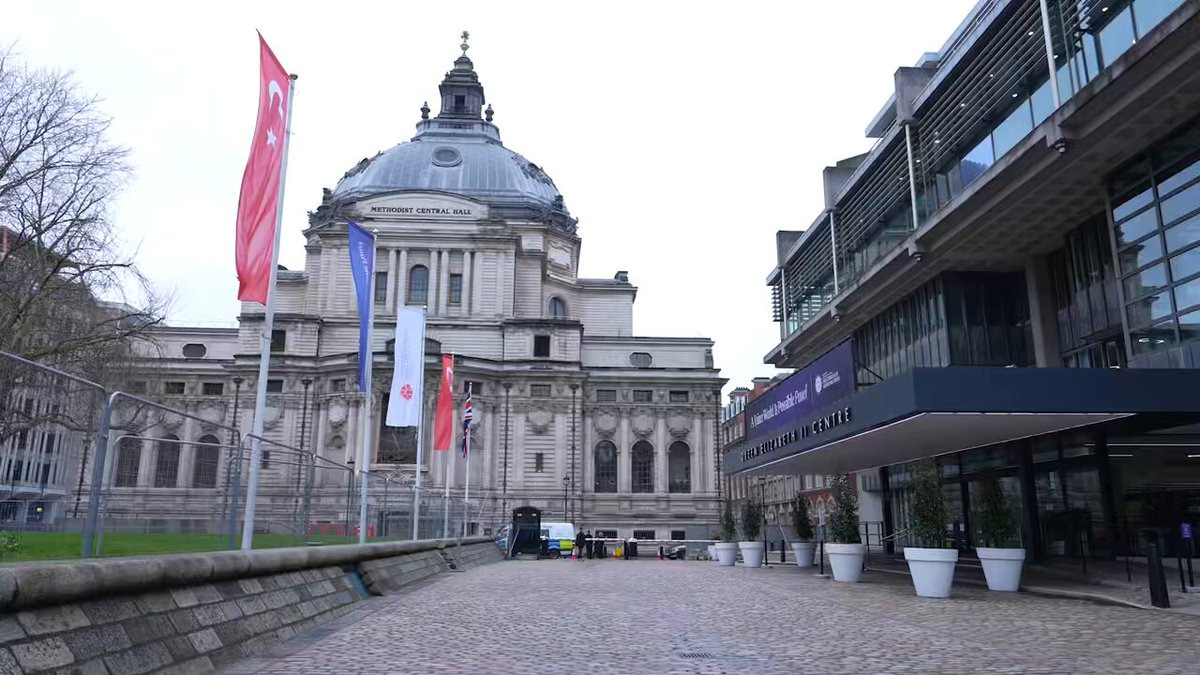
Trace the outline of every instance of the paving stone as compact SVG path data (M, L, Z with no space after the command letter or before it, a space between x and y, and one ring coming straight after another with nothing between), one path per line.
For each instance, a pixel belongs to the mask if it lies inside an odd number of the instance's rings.
M199 602L207 604L212 603L221 602L224 598L214 585L208 584L194 587L194 593Z
M80 606L86 615L93 624L113 623L138 616L142 613L135 601L124 598L112 598L80 603Z
M198 653L192 642L188 636L175 636L164 639L162 643L166 646L172 657L177 662L181 662L195 657Z
M0 647L0 672L6 675L20 673L20 668L15 658L7 647Z
M12 652L22 669L28 672L53 669L73 663L74 658L69 648L62 638L54 637L30 642L11 645Z
M109 624L85 629L66 634L63 638L78 661L84 661L103 654L131 647L131 642L122 625Z
M126 634L131 642L135 645L167 638L177 633L172 623L166 616L147 616L128 620L122 623Z
M172 593L167 591L157 592L139 595L136 601L138 608L142 614L149 614L169 611L177 609L178 606Z
M26 634L14 617L0 617L0 645L25 638Z
M192 607L201 603L195 592L194 588L180 588L178 589L172 589L170 593L174 600L176 605L181 608Z
M25 611L17 613L17 619L21 626L30 635L39 635L62 632L90 625L88 618L78 606L70 605L63 605L46 608Z
M251 615L266 611L267 607L266 602L260 597L253 597L243 599L236 601L244 615Z
M240 587L245 594L258 594L263 592L263 588L258 579L244 579L237 582Z
M177 633L188 633L196 630L201 626L195 615L193 610L187 609L182 609L170 614L169 618Z
M66 675L110 675L111 671L107 667L102 659L95 659L85 663L62 669L57 672Z
M197 675L211 673L214 671L214 665L207 655L187 661L176 664L158 672L162 675Z
M225 622L227 618L225 613L220 605L202 605L193 609L192 613L199 625L204 626L209 626Z
M122 675L137 675L164 667L172 663L172 656L166 647L160 643L144 644L125 651L104 657L105 663L111 672Z
M217 634L213 629L209 628L193 633L188 636L192 644L198 652L202 654L219 648L224 646Z

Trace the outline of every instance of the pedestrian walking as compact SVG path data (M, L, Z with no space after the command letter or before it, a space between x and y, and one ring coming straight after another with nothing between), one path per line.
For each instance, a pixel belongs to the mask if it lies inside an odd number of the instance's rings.
M587 556L589 559L594 557L594 555L596 544L592 536L592 533L588 530L586 536L586 546Z
M589 535L587 535L582 531L577 533L574 544L575 555L581 562L583 559L588 540Z

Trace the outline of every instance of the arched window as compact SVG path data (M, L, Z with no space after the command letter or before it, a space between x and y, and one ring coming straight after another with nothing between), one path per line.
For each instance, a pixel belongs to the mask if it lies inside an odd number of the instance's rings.
M155 464L154 487L165 488L173 488L177 486L180 452L179 437L170 435L157 443L157 454Z
M676 441L669 446L668 461L669 493L691 493L690 456L690 449L687 444L681 441Z
M407 295L407 304L422 305L427 304L429 279L429 272L428 268L422 265L417 265L412 267L409 273Z
M549 302L548 313L550 318L561 319L567 318L567 306L564 300L560 297L554 295Z
M141 441L135 438L127 437L121 440L118 447L118 458L114 483L116 487L137 487L142 445Z
M594 492L599 493L617 493L617 453L615 445L609 441L601 441L595 448L595 469Z
M650 443L643 441L639 441L633 445L631 466L632 474L632 493L650 493L654 491L654 450Z
M220 453L220 440L211 434L202 436L199 440L199 444L195 448L192 486L198 488L216 488Z

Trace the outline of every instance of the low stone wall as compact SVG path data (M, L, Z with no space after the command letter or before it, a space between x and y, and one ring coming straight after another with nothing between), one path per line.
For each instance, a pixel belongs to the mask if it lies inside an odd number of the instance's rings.
M457 567L461 569L502 559L498 548L487 538L474 538L458 543L442 540L281 549L34 565L0 568L0 673L138 674L151 672L204 673L225 663L257 653L272 644L308 630L348 612L366 593L385 594Z

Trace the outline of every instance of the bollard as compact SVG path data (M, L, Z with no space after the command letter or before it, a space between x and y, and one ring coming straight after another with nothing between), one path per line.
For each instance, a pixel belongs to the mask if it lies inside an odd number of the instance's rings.
M822 539L819 543L819 553L820 569L819 574L823 577L825 573L824 562L824 540Z
M786 541L781 541L780 552L780 563L786 563Z
M1148 572L1152 605L1161 608L1169 608L1170 604L1166 581L1156 541L1147 544Z

